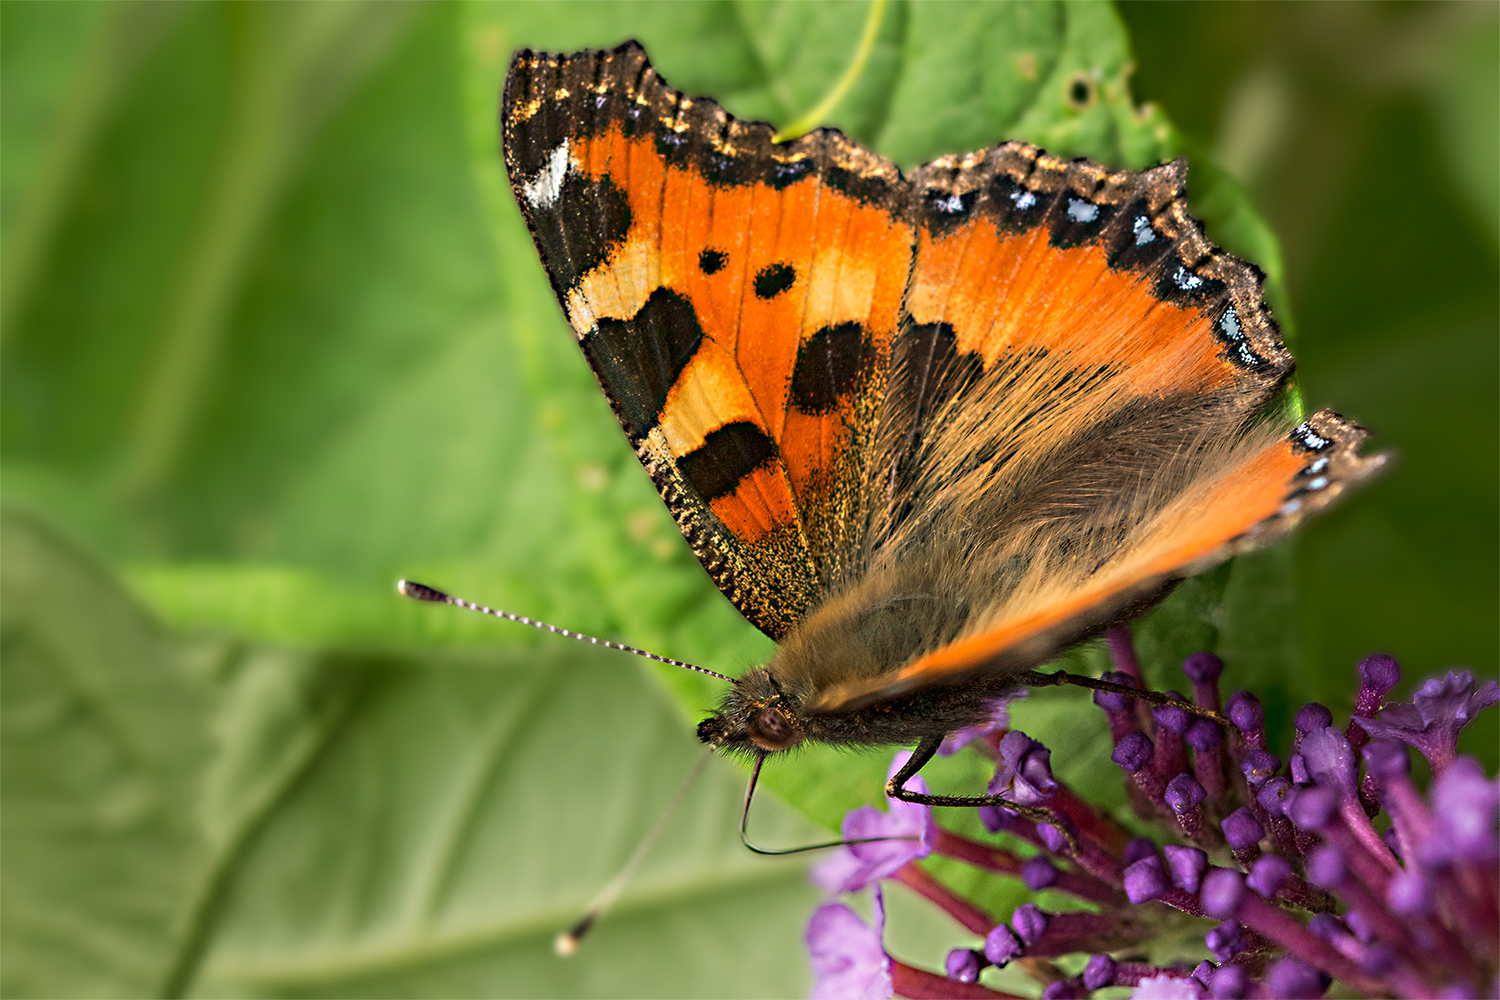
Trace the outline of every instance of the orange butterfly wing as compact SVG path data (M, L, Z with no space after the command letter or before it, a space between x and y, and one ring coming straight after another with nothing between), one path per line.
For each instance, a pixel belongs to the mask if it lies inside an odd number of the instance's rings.
M1280 439L1257 447L1249 440L1215 472L1177 495L1109 564L1098 568L1087 580L1054 587L1012 605L955 640L916 659L892 675L833 685L804 709L811 713L842 713L936 684L954 683L980 672L1029 670L1080 639L1096 634L1131 610L1152 602L1174 583L1287 533L1305 517L1333 502L1344 488L1381 468L1383 456L1360 456L1357 451L1367 432L1324 409Z
M624 428L692 547L722 590L751 621L774 638L780 638L847 569L845 555L858 546L848 531L864 518L863 468L873 407L882 389L908 271L913 230L899 218L905 187L892 164L829 131L776 147L770 126L733 120L713 101L688 98L661 83L638 44L564 56L517 52L506 85L502 124L506 165L557 296Z

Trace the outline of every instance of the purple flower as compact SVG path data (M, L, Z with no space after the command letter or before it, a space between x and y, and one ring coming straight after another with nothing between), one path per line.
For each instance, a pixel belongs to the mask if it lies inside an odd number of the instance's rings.
M1220 962L1226 962L1235 955L1247 949L1247 943L1241 925L1237 920L1229 919L1211 929L1205 937L1205 943L1210 953Z
M1354 711L1355 716L1368 717L1376 712L1384 695L1400 680L1401 672L1399 664L1393 657L1383 654L1375 654L1362 661L1358 667L1361 684Z
M1069 848L1068 840L1058 828L1051 823L1036 823L1035 828L1036 834L1046 848L1056 854L1065 854ZM1067 829L1069 833L1076 839L1078 832L1076 824L1066 815L1054 814L1055 821Z
M1267 900L1273 898L1291 875L1292 869L1290 863L1278 855L1268 854L1257 859L1252 865L1245 884Z
M1417 847L1418 855L1423 862L1430 865L1494 862L1500 853L1496 831L1497 811L1500 807L1500 781L1487 780L1475 759L1465 756L1457 758L1434 783L1432 794L1433 810L1436 822L1432 834Z
M1221 826L1227 842L1232 850L1242 850L1256 845L1264 835L1264 829L1249 809L1242 807L1232 813L1222 821Z
M1182 773L1173 778L1168 784L1165 794L1166 803L1179 815L1190 811L1202 802L1206 795L1206 791L1190 774Z
M1230 696L1227 706L1227 714L1233 724L1247 736L1260 730L1264 720L1264 708L1254 696L1244 691L1238 691Z
M1156 844L1148 837L1135 837L1128 841L1123 852L1124 862L1128 865L1144 858L1154 856L1157 852Z
M1243 878L1239 872L1223 868L1212 868L1203 879L1200 897L1202 907L1211 917L1228 918L1234 915L1245 895L1245 884Z
M990 720L984 723L961 729L947 736L938 749L938 755L945 757L954 755L974 740L1004 732L1009 726L1008 705L1011 701L1025 698L1028 691L1024 688L1020 688L1016 692L994 700L989 703Z
M1149 737L1137 731L1129 733L1118 742L1111 756L1112 761L1128 772L1135 773L1147 765L1153 758L1154 748Z
M816 979L812 995L815 1000L886 1000L893 992L889 958L882 948L883 905L878 888L873 894L874 916L872 925L868 926L846 905L835 903L825 904L815 911L807 931L806 938Z
M1018 730L1012 730L999 743L1000 758L995 774L988 786L990 794L1000 794L1019 805L1036 806L1053 796L1058 788L1050 769L1050 750Z
M1333 719L1331 711L1325 706L1315 701L1304 705L1298 712L1294 720L1295 729L1305 733L1332 725Z
M1176 705L1157 705L1150 710L1153 719L1159 727L1178 734L1185 732L1191 722L1193 717L1186 709ZM1175 696L1178 700L1182 700L1180 694L1176 692L1168 692L1169 696Z
M1024 944L1029 945L1035 943L1045 932L1049 922L1048 916L1033 903L1026 903L1013 912L1010 923L1016 933Z
M1217 656L1208 652L1198 652L1187 657L1183 664L1184 672L1195 686L1207 684L1213 684L1217 682L1224 668L1224 662Z
M850 844L818 865L811 876L816 883L833 893L856 891L877 880L893 873L909 861L928 856L940 834L931 807L898 800L888 800L889 809L883 812L871 806L863 806L847 814L840 829L845 840L884 838L872 842ZM910 756L906 753L896 754L890 773L894 775ZM928 788L919 775L907 784L914 790L926 793Z
M1369 773L1382 781L1407 775L1410 770L1409 752L1395 740L1379 739L1368 743L1362 752Z
M1200 886L1202 877L1208 866L1207 856L1201 849L1175 844L1168 844L1163 849L1173 885L1190 893L1196 893Z
M1008 925L1002 923L996 926L987 934L983 946L983 954L987 961L998 967L1003 967L1013 959L1024 953L1024 944Z
M1219 727L1206 718L1195 718L1189 725L1184 735L1184 741L1196 751L1208 751L1220 745L1222 741L1222 736Z
M1246 753L1240 768L1248 783L1253 787L1260 786L1274 776L1281 766L1281 762L1275 755L1263 750L1251 750Z
M1126 894L1131 903L1137 904L1158 898L1166 892L1169 886L1160 858L1153 854L1131 864L1124 869L1123 883Z
M1201 1000L1207 995L1200 983L1191 977L1163 974L1142 979L1130 996L1130 1000Z
M985 964L979 954L969 948L960 948L951 950L945 959L945 970L948 978L961 983L976 983Z
M1058 870L1045 855L1039 854L1026 860L1022 865L1021 873L1023 882L1034 892L1047 888L1055 884L1058 878Z
M1341 849L1331 844L1324 844L1312 851L1307 858L1307 878L1314 884L1327 889L1336 889L1348 875L1347 859Z
M1117 692L1101 691L1095 690L1093 694L1093 700L1096 705L1108 712L1123 712L1133 699L1126 695ZM1128 674L1120 672L1111 672L1104 675L1102 679L1126 687L1138 687L1135 679Z
M1440 679L1434 678L1424 683L1414 695L1413 702L1388 704L1381 710L1379 718L1361 718L1356 721L1371 737L1398 739L1419 750L1428 759L1436 773L1442 773L1455 758L1459 733L1479 712L1500 700L1500 682L1490 681L1478 690L1470 671L1450 672Z
M1298 829L1317 831L1329 823L1337 811L1339 796L1335 789L1324 787L1298 787L1284 799L1284 813Z
M865 865L847 845L831 852L823 859L813 866L809 873L810 880L824 890L830 897L845 891L857 891L870 881L864 875Z
M1301 755L1312 780L1321 785L1327 785L1338 789L1345 794L1353 794L1357 782L1355 753L1341 730L1329 726L1317 728L1307 732L1302 740Z
M1082 974L1082 982L1086 989L1092 991L1101 989L1112 984L1114 979L1116 968L1116 962L1109 956L1105 954L1094 954L1089 960Z
M1216 1000L1243 1000L1249 993L1249 978L1243 968L1235 965L1224 965L1217 969L1212 977L1210 985L1211 996Z
M1417 723L1395 734L1404 706L1392 706L1378 738L1360 723L1399 673L1392 663L1374 657L1362 664L1355 716L1346 732L1333 727L1329 710L1313 703L1299 711L1288 780L1268 745L1259 701L1240 691L1225 710L1241 729L1226 741L1185 714L1157 711L1162 747L1133 728L1139 713L1127 701L1108 715L1116 762L1133 773L1124 783L1140 821L1157 825L1151 836L1127 837L1106 808L1089 805L1052 774L1048 749L1018 731L1001 739L993 790L1029 805L1056 795L1070 815L1055 814L1072 839L1053 826L990 808L1011 833L1011 843L990 844L937 830L931 809L893 802L886 813L865 806L846 815L844 829L850 837L898 838L847 847L818 867L817 879L834 892L864 886L909 866L897 876L970 929L988 930L982 949L958 948L947 955L948 991L971 989L989 963L1042 979L1043 996L1063 1000L1120 984L1136 984L1135 997L1320 997L1337 976L1341 996L1478 996L1495 981L1496 865L1500 857L1500 786L1471 759L1452 756L1423 793L1409 766L1409 746L1449 754L1463 722L1496 698L1464 674L1428 683L1403 711ZM886 994L895 987L922 996L944 995L943 980L889 958L882 950L878 896L874 931L837 904L820 909L807 935L818 972L818 996ZM1016 907L1007 924L988 925L982 895L972 900L908 862L931 850L1038 890L1073 896L1093 908L1045 914L1034 902ZM1214 961L1163 967L1149 962L1181 927L1168 908L1219 921L1202 939ZM1217 704L1219 665L1205 659L1188 670L1198 704ZM1192 841L1218 844L1217 821L1239 868L1216 868ZM1072 952L1076 975L1056 980L1052 962ZM1089 946L1119 948L1131 961L1076 952ZM1383 809L1391 822L1384 838L1370 820ZM1183 742L1200 751L1185 774L1184 761ZM1187 721L1181 741L1168 735ZM1016 963L1029 949L1039 961Z
M1402 916L1414 916L1425 915L1431 912L1433 907L1433 889L1431 883L1423 876L1415 872L1399 871L1391 878L1387 886L1386 901L1392 912Z
M1326 984L1315 969L1291 955L1278 960L1266 973L1266 985L1270 997L1297 998L1317 998L1322 996L1326 989Z
M1284 815L1285 807L1293 789L1291 782L1285 777L1274 777L1266 781L1256 796L1256 800L1272 817L1280 817Z

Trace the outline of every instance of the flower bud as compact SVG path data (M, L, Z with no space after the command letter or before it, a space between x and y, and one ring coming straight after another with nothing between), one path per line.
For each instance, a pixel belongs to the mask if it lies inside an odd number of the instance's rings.
M1200 783L1189 774L1183 773L1173 778L1167 786L1164 797L1168 805L1178 814L1186 813L1201 803L1207 794Z
M1161 897L1170 888L1160 859L1154 855L1142 859L1126 867L1123 874L1123 881L1126 894L1131 903L1138 904Z
M1244 896L1245 888L1243 879L1239 872L1222 868L1213 868L1204 878L1200 894L1201 905L1210 916L1228 918L1233 916Z
M984 965L979 954L971 949L960 948L951 950L944 961L948 979L963 983L976 983Z
M1264 829L1249 809L1241 806L1222 821L1221 828L1229 845L1232 850L1242 850L1256 845L1264 835Z
M1169 844L1164 847L1163 852L1166 858L1166 864L1173 885L1190 893L1196 893L1199 889L1202 877L1208 866L1207 856L1201 849L1175 844Z

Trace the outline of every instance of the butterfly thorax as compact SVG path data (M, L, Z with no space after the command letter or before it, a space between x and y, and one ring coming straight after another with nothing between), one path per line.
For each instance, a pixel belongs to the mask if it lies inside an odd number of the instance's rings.
M827 709L829 693L849 685L892 678L911 661L952 641L968 620L972 601L957 580L945 580L927 569L872 574L860 587L824 603L786 635L771 662L738 678L716 714L699 725L699 739L722 749L764 753L789 749L805 741L847 746L908 744L983 721L989 701L1013 690L1014 680L990 674L876 701L853 710Z

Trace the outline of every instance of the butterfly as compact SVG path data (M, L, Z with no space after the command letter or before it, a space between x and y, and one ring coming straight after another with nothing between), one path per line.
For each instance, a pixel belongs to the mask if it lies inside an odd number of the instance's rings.
M1058 677L1034 671L1069 645L1133 618L1189 576L1281 536L1383 463L1359 452L1367 431L1326 409L1293 426L1278 405L1295 365L1261 296L1262 272L1212 246L1187 210L1183 160L1132 173L1053 156L1020 141L932 161L905 176L889 161L829 128L778 144L770 125L736 119L714 102L669 88L633 41L611 51L514 54L500 112L504 160L518 202L560 305L625 433L697 558L728 600L778 646L769 662L740 676L697 734L709 746L761 760L809 741L846 746L916 744L888 793L936 803L903 787L950 732L985 721L995 698Z

